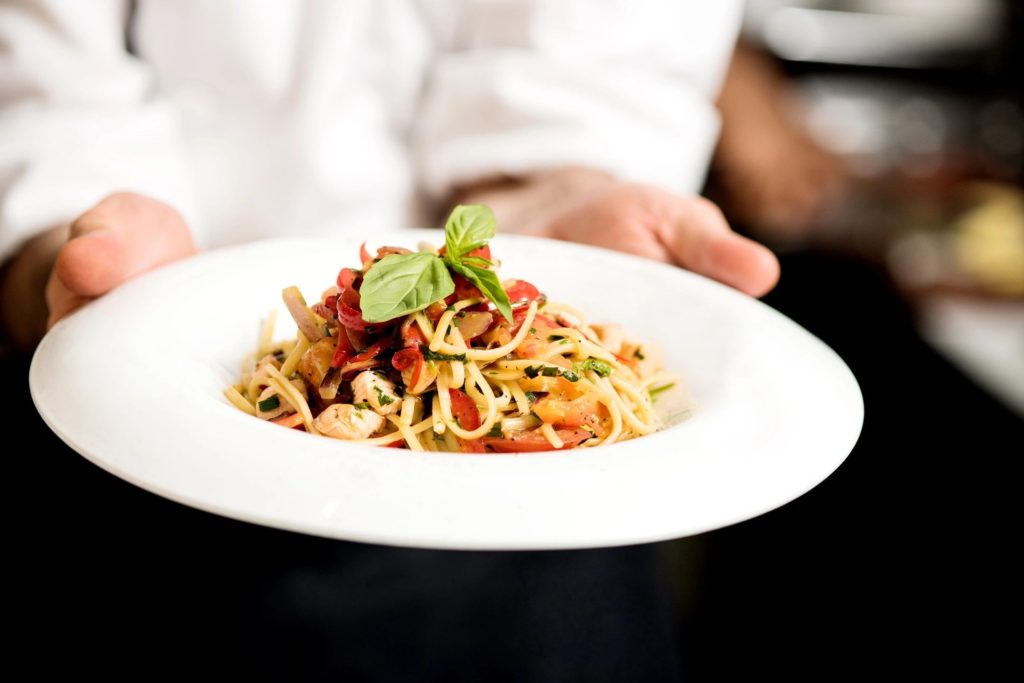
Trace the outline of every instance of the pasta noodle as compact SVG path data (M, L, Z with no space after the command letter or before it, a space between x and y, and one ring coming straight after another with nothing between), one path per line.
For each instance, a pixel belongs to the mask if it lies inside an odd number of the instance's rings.
M273 342L274 315L269 315L261 329L255 356L246 362L239 383L224 390L229 402L243 412L311 432L371 445L399 447L417 451L508 452L554 450L609 444L650 434L661 426L654 404L656 394L675 384L674 378L661 370L657 349L631 338L621 326L590 324L578 309L548 301L534 286L522 281L505 281L499 296L482 284L463 279L455 268L455 293L390 319L372 323L364 319L359 300L369 273L383 259L412 253L386 246L373 258L362 251L362 270L343 269L336 286L326 291L317 304L292 312L301 330L319 335L315 341L299 330L293 340ZM488 251L474 263L490 264ZM501 295L507 296L508 310L501 312Z

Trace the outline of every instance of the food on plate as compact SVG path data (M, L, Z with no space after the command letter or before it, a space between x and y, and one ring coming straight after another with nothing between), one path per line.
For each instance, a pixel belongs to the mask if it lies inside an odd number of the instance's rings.
M468 453L546 451L608 444L649 434L661 426L653 405L658 394L674 386L675 380L662 371L659 350L634 338L622 325L588 323L577 310L548 300L534 284L521 280L501 281L488 243L495 233L495 217L486 206L457 206L446 223L444 246L437 250L423 243L417 251L387 246L372 255L362 246L359 269L343 268L332 285L310 306L295 286L283 290L283 302L298 328L295 339L273 342L274 315L265 320L257 351L246 360L240 381L224 391L227 398L242 411L274 424L347 441L428 451L455 451Z

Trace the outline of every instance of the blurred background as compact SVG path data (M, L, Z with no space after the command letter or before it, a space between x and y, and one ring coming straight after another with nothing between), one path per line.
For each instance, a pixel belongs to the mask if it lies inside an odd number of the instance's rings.
M1024 3L1007 0L847 0L791 2L749 0L743 37L721 98L723 130L706 190L739 229L770 245L782 258L782 284L765 300L831 345L851 367L864 392L866 419L860 443L836 473L803 497L762 517L701 536L654 546L673 584L679 648L690 681L1019 679L1020 565L1012 550L1020 545L1021 495L1015 466L1024 451L1024 105L1021 90ZM253 605L230 602L239 595L278 595L245 571L258 564L269 577L296 558L330 567L334 543L258 528L185 508L122 484L61 446L40 422L22 384L16 384L10 416L60 457L15 459L10 481L44 482L42 519L22 526L30 559L15 580L39 604L26 612L25 628L42 646L41 659L99 672L118 660L146 678L185 665L205 649L240 666L247 655L238 635ZM458 577L440 577L431 555L395 549L372 561L363 547L348 543L348 576L370 595L386 589L374 579L386 562L423 562L422 580L445 599L462 600ZM300 661L331 649L294 627L294 648ZM391 645L401 653L403 635L416 638L417 623L399 623ZM120 619L118 641L105 641L104 613ZM24 359L7 358L4 376L25 377ZM279 595L300 602L305 585L299 580ZM551 555L551 562L573 562L591 555ZM132 558L114 569L104 557ZM350 605L340 594L330 608Z
M996 0L749 0L741 43L722 95L723 131L707 190L735 224L776 249L782 260L782 282L766 300L822 338L846 360L862 385L867 415L861 440L845 464L823 484L786 507L740 525L674 544L674 559L686 628L681 641L694 680L914 680L927 678L1001 680L1021 670L1014 646L1019 640L1020 567L1010 550L1020 546L1020 488L1015 466L1024 451L1024 124L1021 85L1024 3Z

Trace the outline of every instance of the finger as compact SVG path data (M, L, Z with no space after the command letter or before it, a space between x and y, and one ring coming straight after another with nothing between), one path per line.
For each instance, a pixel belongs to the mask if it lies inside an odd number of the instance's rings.
M650 225L656 219L648 218L644 212L638 217L635 211L623 211L624 206L628 209L632 207L616 196L606 200L583 204L557 217L543 231L536 233L541 236L591 245L663 262L671 262L670 256Z
M70 292L85 297L99 296L137 274L194 253L195 249L186 223L177 211L157 200L129 193L120 193L108 197L78 218L71 226L71 239L58 255L55 272Z
M774 287L779 277L779 264L777 258L765 247L732 231L717 206L702 198L681 200L673 214L658 224L656 232L676 263L688 269L720 281L753 296L762 296Z
M612 250L630 254L649 259L669 263L673 260L671 256L652 230L630 229L636 227L637 223L629 223L617 230L583 233L577 241ZM584 227L589 227L586 223L582 223Z
M705 274L717 280L755 297L761 297L773 289L779 280L780 268L778 260L771 251L754 241L731 232L709 239L706 258L711 265Z
M46 326L47 331L51 328L60 320L92 300L90 297L85 297L71 292L61 281L55 272L51 272L45 288L45 298L48 310Z
M126 279L127 265L125 261L123 240L105 229L77 237L69 241L59 253L55 265L55 270L62 285L67 290L81 296L98 296L110 290Z

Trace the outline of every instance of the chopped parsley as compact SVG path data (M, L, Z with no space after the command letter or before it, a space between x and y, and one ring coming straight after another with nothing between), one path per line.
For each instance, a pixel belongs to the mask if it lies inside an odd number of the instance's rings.
M380 406L385 406L394 403L395 399L389 395L383 392L380 387L375 385L374 388Z
M537 395L533 392L525 392L525 395L529 403L531 404L537 401Z
M602 360L594 358L589 358L576 365L576 369L581 372L592 370L602 377L607 377L611 375L613 371L613 367L608 363Z
M571 370L564 370L556 366L529 366L524 369L524 374L531 379L537 377L538 375L546 377L562 377L571 382L575 382L579 380L579 374Z
M503 436L503 431L500 422L495 422L487 434L488 437L497 437L499 438Z
M428 361L457 361L466 362L467 358L465 353L457 354L449 354L439 353L432 351L426 347L422 347L423 358Z
M353 404L356 409L360 410L364 410L371 409L370 403L364 401L363 402L355 403Z
M645 355L641 353L639 346L633 353L633 357L639 360L645 360Z
M262 412L268 412L277 408L280 407L280 398L276 395L272 395L266 399L262 400L257 403L258 410Z

